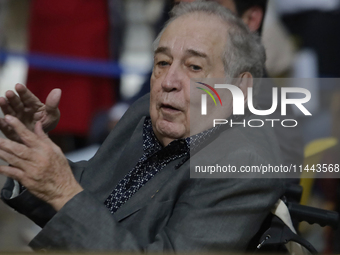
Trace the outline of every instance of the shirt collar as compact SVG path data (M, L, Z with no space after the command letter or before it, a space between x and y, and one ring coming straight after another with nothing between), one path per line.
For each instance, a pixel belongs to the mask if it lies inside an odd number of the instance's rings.
M173 141L166 147L170 147L170 148L174 147L174 149L178 150L178 153L183 153L183 151L189 152L189 150L194 151L198 149L204 145L207 140L215 134L220 130L222 125L219 125L215 127L184 139L178 139ZM146 117L143 127L143 147L144 151L147 155L151 155L162 149L164 147L160 143L156 137L152 128L152 125L150 117Z

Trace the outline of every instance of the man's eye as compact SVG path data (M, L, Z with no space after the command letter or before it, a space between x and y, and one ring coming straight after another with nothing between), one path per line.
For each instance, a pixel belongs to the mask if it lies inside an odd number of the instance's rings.
M199 66L197 65L190 65L190 68L194 71L199 71L203 69Z
M169 65L169 63L165 61L160 61L156 64L159 66L163 67Z

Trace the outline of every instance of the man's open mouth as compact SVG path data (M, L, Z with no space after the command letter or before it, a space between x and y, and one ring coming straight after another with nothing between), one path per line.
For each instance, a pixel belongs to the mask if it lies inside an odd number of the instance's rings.
M178 111L180 110L168 104L161 104L161 108L165 110L172 111Z

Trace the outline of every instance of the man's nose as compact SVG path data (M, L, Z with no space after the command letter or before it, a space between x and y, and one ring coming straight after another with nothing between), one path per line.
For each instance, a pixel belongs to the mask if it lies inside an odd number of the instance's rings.
M165 77L163 81L162 82L162 87L166 92L177 91L175 90L180 90L182 89L182 85L185 78L185 75L183 71L180 66L173 63L169 68Z

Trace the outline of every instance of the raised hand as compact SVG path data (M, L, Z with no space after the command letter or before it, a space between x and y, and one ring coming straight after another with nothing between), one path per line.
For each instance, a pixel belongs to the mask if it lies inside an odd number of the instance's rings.
M7 115L4 120L19 136L23 144L6 139L0 138L0 158L11 164L8 166L0 166L0 173L12 178L18 181L28 189L32 194L50 204L58 211L75 195L83 190L79 183L75 180L67 160L59 147L52 142L44 132L40 121L35 124L34 133L27 129L17 118Z
M58 107L60 101L61 95L61 89L53 89L47 97L44 105L26 86L20 84L16 84L15 89L19 96L18 96L12 91L7 91L5 95L6 98L0 96L0 106L2 110L5 115L11 115L18 118L29 130L33 131L37 121L41 121L44 132L48 132L55 128L60 118L60 113ZM20 138L13 129L7 122L0 118L0 129L5 135L5 136L14 141L21 142Z

